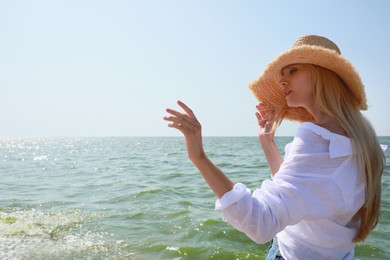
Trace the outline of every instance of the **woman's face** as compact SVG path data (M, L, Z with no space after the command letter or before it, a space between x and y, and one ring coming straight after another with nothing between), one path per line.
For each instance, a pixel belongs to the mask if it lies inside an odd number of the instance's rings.
M309 110L310 107L314 104L313 83L310 70L307 65L301 64L294 64L286 66L282 70L282 77L278 84L283 88L287 105L290 107L303 107Z

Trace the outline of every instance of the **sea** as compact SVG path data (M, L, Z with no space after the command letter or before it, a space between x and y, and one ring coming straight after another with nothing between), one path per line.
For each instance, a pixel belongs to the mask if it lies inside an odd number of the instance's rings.
M259 245L250 240L245 234L235 230L221 219L220 213L214 210L215 197L187 156L184 140L179 137L51 137L47 138L0 138L0 259L231 259L264 259L269 244ZM264 179L270 178L270 172L265 158L256 137L204 137L204 147L211 160L217 165L235 182L243 182L254 191ZM357 245L354 259L390 259L390 150L385 153L388 161L383 177L381 219L377 227L364 242ZM281 152L292 137L276 137L277 145ZM390 144L390 137L379 137L382 144Z

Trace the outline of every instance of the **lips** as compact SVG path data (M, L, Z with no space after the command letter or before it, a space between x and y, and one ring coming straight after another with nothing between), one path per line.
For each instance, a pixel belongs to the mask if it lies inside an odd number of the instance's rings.
M293 92L290 90L289 91L285 91L284 93L286 97L287 96Z

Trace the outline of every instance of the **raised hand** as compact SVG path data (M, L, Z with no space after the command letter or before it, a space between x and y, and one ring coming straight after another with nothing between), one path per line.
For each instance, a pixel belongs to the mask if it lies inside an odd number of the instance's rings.
M276 128L274 120L275 120L275 113L273 108L266 107L265 105L260 103L260 104L256 106L257 111L256 114L259 126L258 135L259 140L262 147L270 168L272 174L274 175L279 169L282 162L281 156L274 141L274 135Z
M274 127L274 109L271 107L267 107L263 104L261 103L256 106L257 111L256 115L258 122L259 128L258 135L260 142L265 141L269 141L273 139L275 130Z
M205 155L203 148L202 141L202 129L201 125L193 112L187 105L180 101L176 102L184 111L184 113L169 108L165 111L171 115L169 116L165 116L164 120L171 122L168 126L177 129L183 133L186 141L186 145L189 157L192 161L202 159Z
M168 108L166 111L171 116L165 116L163 119L170 122L169 127L175 128L183 133L186 141L186 144L189 157L193 163L198 169L212 190L219 199L227 192L233 188L234 184L216 165L212 163L206 155L203 149L202 140L201 125L190 108L182 102L178 100L178 104L184 111L184 113Z

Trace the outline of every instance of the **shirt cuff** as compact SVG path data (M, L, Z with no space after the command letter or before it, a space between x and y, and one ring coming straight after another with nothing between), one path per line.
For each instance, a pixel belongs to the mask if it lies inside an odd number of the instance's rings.
M236 183L231 191L227 192L219 199L215 202L215 210L221 211L229 207L241 199L247 194L251 194L251 191L244 184L240 183Z

